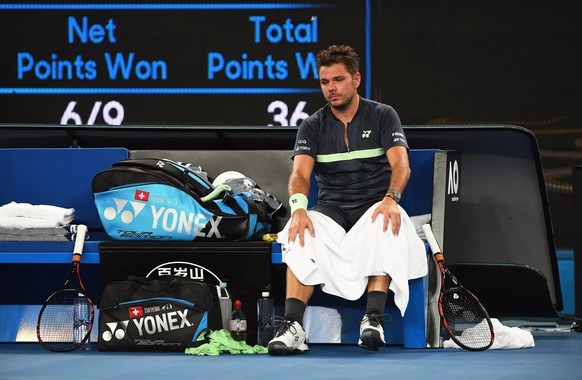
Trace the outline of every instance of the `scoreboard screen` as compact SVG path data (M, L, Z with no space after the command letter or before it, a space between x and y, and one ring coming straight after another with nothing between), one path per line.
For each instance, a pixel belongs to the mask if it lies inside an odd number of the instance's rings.
M0 3L0 122L93 125L261 125L294 126L325 103L317 79L315 60L317 52L333 44L350 44L361 56L361 73L365 76L368 63L367 1L332 0L303 2L225 2L199 3L156 2L90 3L53 2L45 3ZM367 90L363 82L362 95Z

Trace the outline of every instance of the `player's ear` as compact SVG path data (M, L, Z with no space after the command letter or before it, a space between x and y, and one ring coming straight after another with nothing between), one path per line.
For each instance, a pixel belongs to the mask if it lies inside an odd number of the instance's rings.
M360 87L359 86L361 81L361 76L360 72L357 72L354 76L354 85L356 89Z

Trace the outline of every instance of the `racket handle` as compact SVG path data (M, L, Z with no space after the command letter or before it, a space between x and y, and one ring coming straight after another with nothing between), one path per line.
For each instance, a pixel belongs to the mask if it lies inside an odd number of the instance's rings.
M428 224L423 224L422 229L428 242L434 257L437 262L441 262L445 260L444 259L441 250L435 237L432 230L431 226Z
M86 225L81 224L77 226L77 229L75 241L73 253L73 261L76 262L80 262L82 254L83 254L83 248L87 231L88 230Z

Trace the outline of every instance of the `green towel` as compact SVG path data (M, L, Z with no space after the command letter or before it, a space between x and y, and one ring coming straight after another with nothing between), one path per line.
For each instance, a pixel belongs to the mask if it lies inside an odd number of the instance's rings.
M239 354L267 354L267 348L259 345L251 346L243 342L234 340L228 330L221 329L212 332L207 336L210 341L197 347L185 349L185 353L190 355L209 356L217 356L222 353Z

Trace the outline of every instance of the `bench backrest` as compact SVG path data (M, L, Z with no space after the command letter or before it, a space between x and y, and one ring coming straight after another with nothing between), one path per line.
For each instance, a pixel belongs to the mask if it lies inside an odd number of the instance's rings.
M75 224L86 224L90 230L103 229L93 200L92 185L93 177L99 172L111 166L113 163L128 157L128 151L124 148L28 148L24 149L0 149L0 176L2 183L0 190L0 206L11 202L50 205L75 209Z
M75 209L75 223L84 223L91 229L103 229L94 204L91 186L93 178L97 173L128 157L146 157L167 158L199 164L213 177L227 170L239 171L252 178L265 190L271 193L285 205L285 209L278 212L279 224L274 228L279 228L289 217L286 203L287 199L287 181L292 164L289 152L283 151L135 151L129 152L124 148L28 148L24 149L0 149L0 159L3 164L0 168L0 175L3 185L0 191L0 205L12 202L38 204L46 204ZM402 199L401 204L411 216L431 213L434 149L413 150L409 154L412 175ZM310 204L315 204L317 197L317 182L313 180L310 195Z
M165 150L136 150L129 153L131 158L166 158L200 165L208 174L211 180L223 172L231 170L240 172L252 179L264 190L269 192L284 204L283 208L275 214L276 218L273 230L281 229L290 216L287 205L287 182L292 166L291 152L281 150L273 151L187 151ZM409 152L410 165L412 173L409 183L400 203L411 216L418 215L430 214L432 210L432 197L434 154L436 150L430 149L413 150ZM309 197L309 206L316 205L318 186L313 175Z

